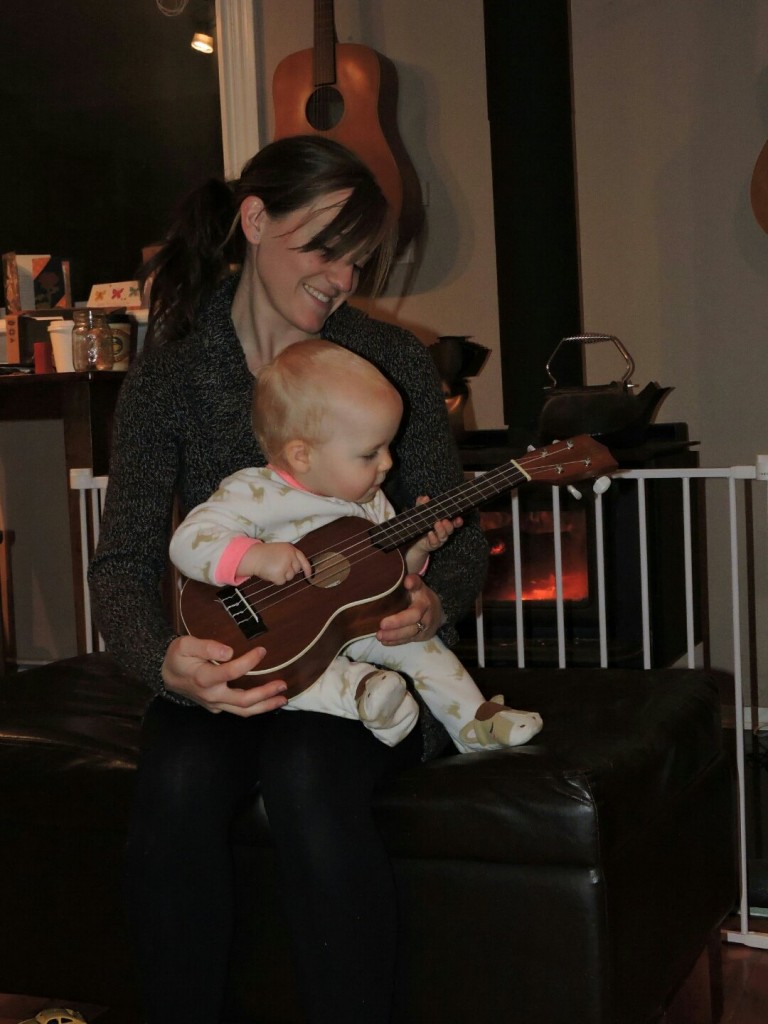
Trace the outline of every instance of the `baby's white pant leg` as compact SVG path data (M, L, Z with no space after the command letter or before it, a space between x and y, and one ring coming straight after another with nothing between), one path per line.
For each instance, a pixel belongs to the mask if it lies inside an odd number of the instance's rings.
M313 684L297 696L290 698L285 708L321 712L351 719L360 719L356 698L357 689L361 680L375 670L373 666L363 661L354 661L340 654Z
M340 654L315 683L296 697L290 699L285 708L317 711L360 721L386 746L395 746L409 734L417 723L419 712L418 704L407 690L404 680L397 673L382 671L365 661L353 660Z
M412 679L419 694L435 716L445 727L458 750L464 752L478 749L477 745L469 745L460 735L463 728L474 719L478 709L486 700L477 685L453 652L436 636L429 640L390 647L385 647L373 638L355 641L344 649L344 653L352 657L362 657L366 660L406 674Z
M412 678L419 694L438 720L443 724L460 753L500 749L525 743L539 733L543 723L537 712L519 711L504 706L502 696L495 697L488 702L462 664L438 637L423 642L384 648L373 639L356 642L353 656L384 665ZM476 717L480 706L487 703L499 704L498 712L480 722ZM345 648L345 653L353 653L351 645Z

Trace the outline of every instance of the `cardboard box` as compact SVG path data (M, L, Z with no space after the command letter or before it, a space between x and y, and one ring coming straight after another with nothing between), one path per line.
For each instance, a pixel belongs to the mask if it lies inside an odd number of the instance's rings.
M73 319L73 312L71 308L51 308L49 309L32 310L19 313L6 313L6 360L10 364L34 366L34 342L48 340L47 325L52 320Z
M54 308L70 308L72 304L69 261L52 255L24 255L11 252L3 254L3 271L7 313L21 313L26 310L38 310Z

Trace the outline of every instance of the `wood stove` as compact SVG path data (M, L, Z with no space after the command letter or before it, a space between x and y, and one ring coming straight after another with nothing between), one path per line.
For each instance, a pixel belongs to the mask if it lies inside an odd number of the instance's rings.
M552 487L528 484L513 497L502 496L480 510L480 522L490 547L488 575L482 598L486 664L518 663L518 624L515 575L515 518L519 520L518 533L525 665L558 665L558 632L555 563L555 532L557 528L562 574L563 615L568 665L598 665L600 661L596 504L590 481L579 487L581 498L559 488L559 510L554 511ZM684 586L683 497L678 481L652 480L646 485L641 509L635 481L614 480L602 497L600 514L605 587L608 657L609 664L640 668L643 658L640 529L642 516L648 540L647 581L649 592L652 659L655 666L671 665L686 651L687 633ZM688 467L698 465L697 455L690 450L685 424L651 425L646 443L620 462L626 468ZM487 443L477 436L461 449L466 472L482 471L517 455L493 443L495 431L479 431ZM459 655L471 663L475 649L475 619L470 616L461 623ZM697 527L694 538L694 563L699 589L701 530ZM697 492L693 492L693 522L704 523ZM695 629L698 634L700 613L695 611Z

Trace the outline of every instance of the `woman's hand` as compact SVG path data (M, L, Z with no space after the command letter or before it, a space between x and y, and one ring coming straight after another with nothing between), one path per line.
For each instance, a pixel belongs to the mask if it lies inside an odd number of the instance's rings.
M230 688L226 683L239 678L259 664L266 651L258 647L232 661L233 650L229 647L214 640L205 640L183 635L174 639L168 647L161 671L165 687L169 691L192 700L213 713L224 711L244 717L265 713L281 707L288 701L283 694L287 685L279 679L247 690Z
M376 637L384 646L392 646L415 641L424 641L434 636L444 621L444 612L439 598L424 582L421 576L415 573L405 576L404 587L408 591L410 603L408 608L382 620Z

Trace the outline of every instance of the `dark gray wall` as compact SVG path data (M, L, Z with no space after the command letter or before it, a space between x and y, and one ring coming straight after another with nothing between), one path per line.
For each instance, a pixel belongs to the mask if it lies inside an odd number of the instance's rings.
M560 338L581 332L581 311L572 120L570 30L567 0L539 0L535 3L501 3L485 0L486 62L493 179L495 233L505 421L515 442L526 443L534 439L545 387L551 383L544 368ZM557 355L557 384L580 384L582 375L580 354L576 346Z
M199 54L189 47L196 13L194 1L181 17L163 17L153 0L131 0L125 3L86 0L57 5L49 0L4 0L0 8L0 252L51 253L71 259L74 299L85 300L93 283L134 278L143 247L159 238L179 197L206 176L221 173L222 155L216 57Z

